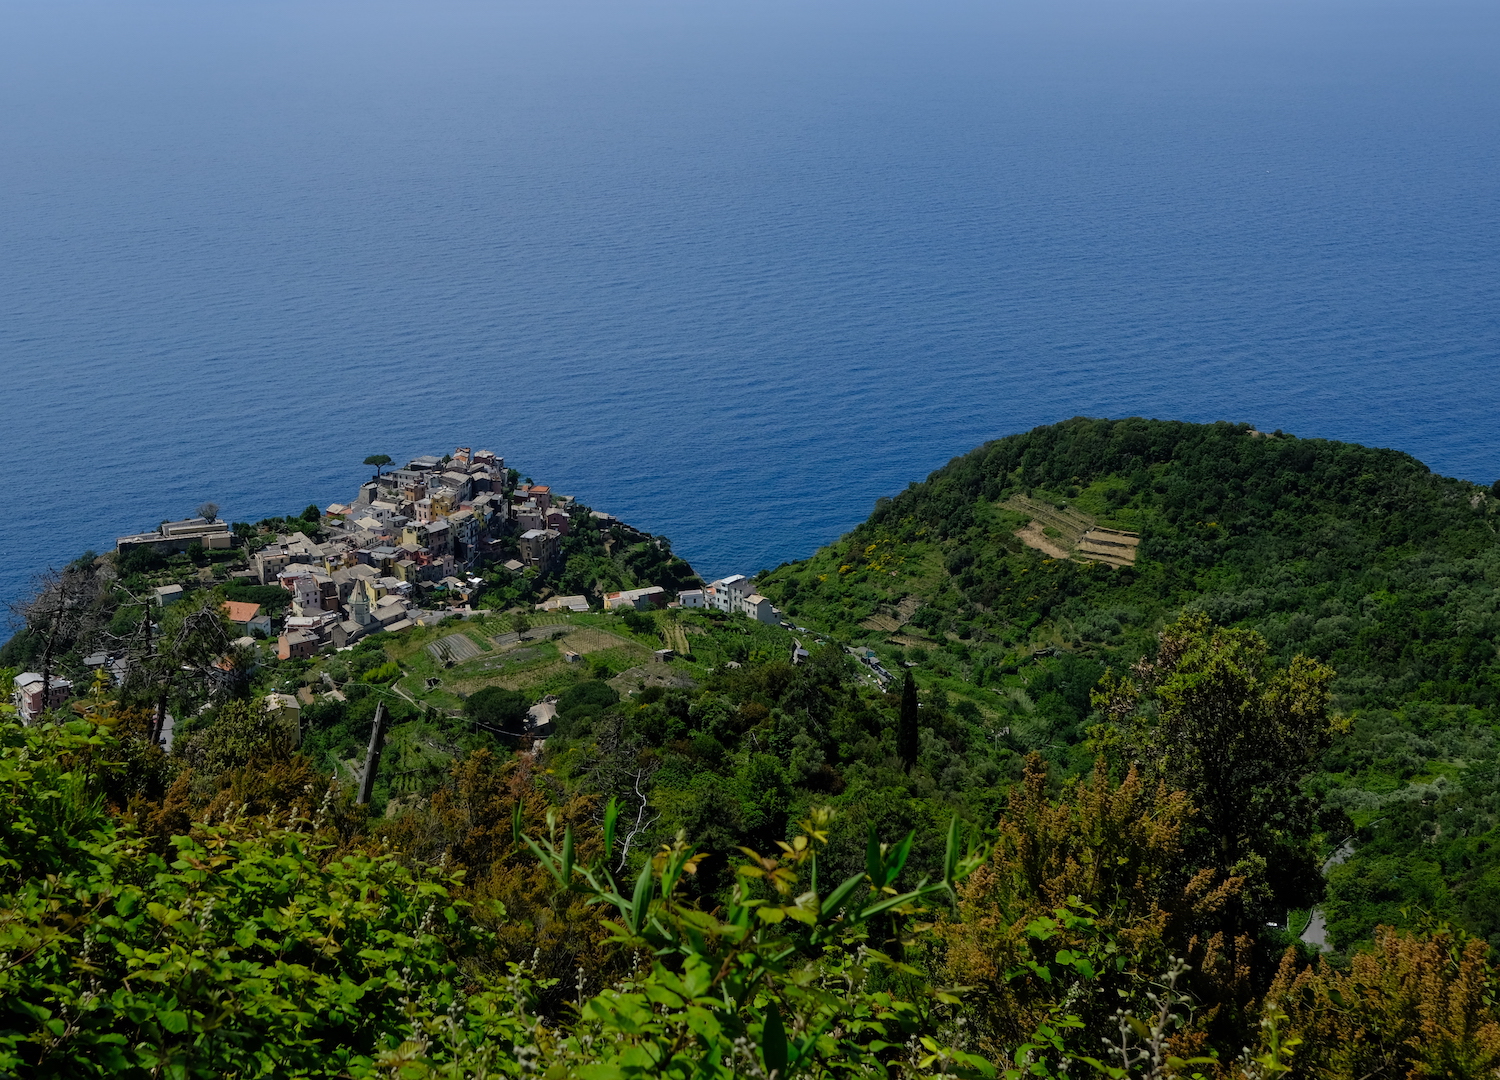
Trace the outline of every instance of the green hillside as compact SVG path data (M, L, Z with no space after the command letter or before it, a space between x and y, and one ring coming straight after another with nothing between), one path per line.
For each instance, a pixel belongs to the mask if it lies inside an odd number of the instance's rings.
M1328 840L1355 835L1355 856L1332 873L1328 910L1334 942L1349 945L1409 907L1459 919L1500 945L1500 839L1496 724L1500 721L1500 497L1481 486L1436 475L1407 454L1342 443L1259 433L1243 425L1078 419L988 443L878 505L868 521L805 562L781 566L760 583L795 623L834 632L872 648L890 670L912 664L922 685L972 703L1016 751L1037 750L1080 771L1093 755L1083 744L1095 716L1083 689L1108 668L1123 670L1154 648L1155 633L1181 611L1201 611L1217 624L1256 630L1282 663L1302 653L1334 667L1334 705L1352 718L1351 730L1329 750L1308 789L1320 804ZM1139 534L1134 565L1115 565L1065 550L1083 526ZM1027 545L1017 534L1037 527L1062 558Z
M608 544L581 519L565 565L550 575L482 567L481 610L294 660L233 638L214 567L165 566L200 585L153 621L155 644L118 684L83 658L136 627L150 580L113 556L81 558L60 574L70 602L32 606L0 662L53 654L78 695L27 724L0 706L0 1071L30 1077L581 1077L585 1080L852 1078L1493 1078L1500 1057L1500 492L1437 476L1407 455L1232 426L1078 419L987 444L889 500L837 544L759 578L792 629L711 610L538 612L545 591L682 570L663 541ZM368 804L355 800L378 707L389 721ZM180 719L169 750L154 735L164 708Z

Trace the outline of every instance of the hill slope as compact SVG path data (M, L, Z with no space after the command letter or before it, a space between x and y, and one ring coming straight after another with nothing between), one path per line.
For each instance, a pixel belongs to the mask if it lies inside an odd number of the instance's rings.
M1355 718L1350 735L1332 749L1316 782L1332 832L1359 829L1357 855L1332 875L1329 913L1334 939L1350 943L1408 903L1456 915L1500 942L1500 864L1497 860L1496 725L1500 718L1500 499L1477 485L1437 475L1407 454L1349 444L1258 433L1243 425L1077 419L985 444L879 505L866 523L805 562L781 566L759 584L796 621L870 646L888 667L912 665L924 685L971 699L1010 745L1082 765L1089 687L1110 666L1121 669L1151 649L1155 630L1182 609L1200 609L1220 624L1258 630L1283 661L1300 652L1333 664L1337 704Z

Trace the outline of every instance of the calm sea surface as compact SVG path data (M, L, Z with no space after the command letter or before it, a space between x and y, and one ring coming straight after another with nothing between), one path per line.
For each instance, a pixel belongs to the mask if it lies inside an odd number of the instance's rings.
M1230 420L1408 450L1441 472L1490 483L1500 466L1500 3L1162 0L608 2L3 0L0 14L0 433L9 495L0 523L0 599L16 595L32 572L214 499L231 519L255 519L352 496L371 452L404 457L464 445L494 449L525 473L672 540L705 575L750 571L808 554L864 517L874 501L987 439L1078 414Z

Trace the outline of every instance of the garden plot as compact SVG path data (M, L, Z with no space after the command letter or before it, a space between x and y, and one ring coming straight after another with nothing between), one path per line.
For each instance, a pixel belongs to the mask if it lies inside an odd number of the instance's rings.
M535 644L527 647L511 649L487 658L482 662L474 665L467 671L476 672L501 671L516 670L538 659L550 659L556 656L556 649L546 649L543 644Z
M623 647L641 649L638 644L609 632L589 627L568 628L567 633L556 637L560 628L554 625L533 628L521 633L512 632L495 635L490 640L498 649L505 650L525 643L556 640L566 648L583 655L612 648Z
M555 640L571 632L569 627L556 624L549 624L532 627L523 631L515 631L498 634L489 639L494 646L503 649L525 643Z
M593 628L578 628L560 643L581 655L585 655L613 648L623 648L643 653L648 651L640 644L606 631Z
M905 596L893 609L887 606L879 613L873 615L859 624L863 628L891 633L895 633L908 623L917 610L922 606L921 600L912 596Z
M441 664L460 664L476 658L482 654L480 647L464 634L454 633L435 640L426 646L426 651Z

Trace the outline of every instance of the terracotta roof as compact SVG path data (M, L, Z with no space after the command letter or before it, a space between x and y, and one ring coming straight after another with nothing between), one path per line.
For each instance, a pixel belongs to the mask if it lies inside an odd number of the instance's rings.
M226 601L224 607L229 619L236 623L247 623L256 617L259 612L259 605L246 602Z

